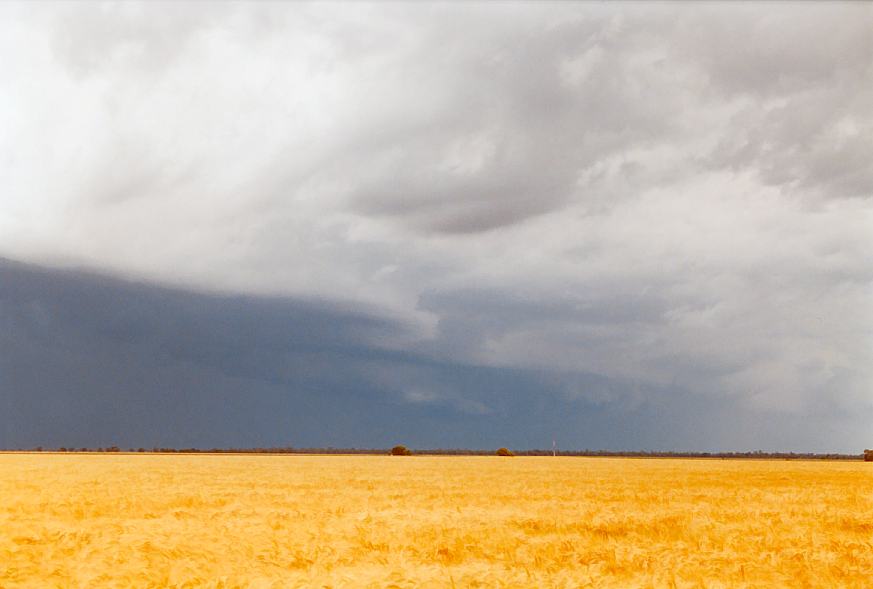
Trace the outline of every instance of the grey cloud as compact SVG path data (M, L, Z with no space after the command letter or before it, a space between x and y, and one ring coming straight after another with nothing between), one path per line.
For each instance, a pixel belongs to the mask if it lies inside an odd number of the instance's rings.
M610 23L599 19L547 29L539 22L500 30L485 36L488 42L466 47L464 30L447 33L449 48L439 64L416 74L426 85L438 87L443 104L432 119L414 118L401 135L402 143L392 142L374 152L378 173L351 191L350 198L356 209L368 215L387 215L426 230L468 233L509 225L563 206L577 195L577 182L584 169L634 143L645 145L657 140L670 126L669 103L653 101L649 105L628 102L634 92L632 74L621 60L629 53L616 42L602 62L594 64L586 80L574 87L562 76L562 64L591 52L600 31ZM522 42L508 44L506 36L512 34Z
M211 24L228 13L227 6L214 5L205 13L192 2L178 2L159 7L141 3L118 5L103 3L56 4L48 17L53 26L52 47L55 56L75 74L81 76L92 76L106 74L108 70L135 70L158 74L181 57L193 37L209 29Z
M670 400L661 396L637 404L633 418L642 428L635 434L615 427L624 417L607 403L589 403L575 397L580 390L608 391L626 386L594 375L544 375L537 371L476 367L382 347L381 332L403 328L358 312L306 301L205 295L122 281L87 273L52 270L0 261L0 372L1 436L4 447L108 445L136 446L331 445L386 446L400 440L415 446L484 447L507 444L519 447L546 446L555 434L569 447L679 447L697 442L658 434L659 405Z
M816 198L870 197L873 175L862 154L870 151L873 90L870 82L873 65L873 40L869 34L873 16L870 6L858 3L800 5L789 11L759 11L751 7L719 7L711 11L711 19L693 35L679 36L676 51L683 55L693 54L700 57L690 61L712 85L710 99L745 101L728 133L721 138L721 146L708 156L710 166L755 169L766 183L801 193L814 189Z
M855 419L838 414L823 400L816 430L796 427L806 417L770 411L752 411L732 397L710 397L582 372L481 366L384 346L383 332L404 329L390 321L333 305L285 298L221 297L152 286L74 271L58 271L0 260L0 407L0 438L4 447L62 446L258 446L283 445L388 446L399 441L418 447L547 447L554 436L562 448L741 450L756 449L852 451L859 427Z
M871 273L861 268L865 254L833 244L813 253L795 243L782 260L762 255L733 268L704 262L697 253L678 265L655 255L651 259L652 271L644 275L640 271L556 284L516 283L513 288L444 290L424 294L419 305L440 317L438 338L431 348L493 365L550 366L552 370L579 370L662 386L674 386L708 396L731 395L739 403L759 404L765 399L786 411L811 414L825 397L835 413L854 405L869 407L863 391L870 378L867 325L873 321L873 308L864 300L871 283ZM622 254L606 252L600 255L616 263ZM618 265L630 268L629 259Z
M693 13L687 11L680 16L681 26L689 28L689 34L676 36L676 49L684 53L694 53L700 67L714 85L739 94L747 93L762 97L777 95L792 95L804 90L817 89L823 84L854 82L851 78L868 75L873 44L867 33L873 14L868 5L845 2L828 4L815 3L797 4L788 11L759 6L712 5Z
M441 107L434 113L419 113L385 145L366 138L355 152L367 151L376 174L365 173L350 195L355 210L369 215L388 216L420 229L464 233L494 229L578 202L597 204L599 194L615 195L614 187L626 183L618 196L629 197L649 186L700 173L695 161L713 169L752 170L768 184L794 190L815 189L825 196L870 196L871 166L867 165L871 105L869 12L865 7L837 7L836 12L805 9L786 21L778 11L723 7L713 14L675 10L676 21L671 23L670 10L648 11L618 23L599 14L548 30L534 19L527 27L517 25L484 35L485 42L465 46L464 29L446 34L446 55L410 75L410 84L438 88ZM705 116L700 125L714 124L715 147L688 153L661 173L649 156L634 156L632 150L680 147L689 135L709 131L688 126L689 109ZM463 160L479 164L472 170L458 170L445 162L459 145L467 147ZM601 165L612 157L620 157L619 172L604 177ZM833 36L817 23L822 15L842 34ZM718 112L742 107L741 116L724 121ZM775 96L782 103L772 106L761 103ZM656 22L662 29L660 36L649 33ZM501 34L521 40L508 46Z

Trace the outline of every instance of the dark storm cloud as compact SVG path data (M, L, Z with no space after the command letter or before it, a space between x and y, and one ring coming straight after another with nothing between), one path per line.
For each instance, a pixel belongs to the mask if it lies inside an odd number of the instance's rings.
M650 389L589 374L479 367L430 359L426 356L380 347L383 332L402 328L385 320L309 301L205 295L127 282L75 271L59 271L0 261L0 370L3 412L0 429L4 447L62 446L196 446L330 445L387 446L399 440L420 447L547 447L554 435L563 447L714 449L731 434L721 420L743 412L729 402L700 399L682 392ZM797 447L800 442L784 426L793 420L780 418L736 447ZM634 391L636 398L612 404L618 391Z

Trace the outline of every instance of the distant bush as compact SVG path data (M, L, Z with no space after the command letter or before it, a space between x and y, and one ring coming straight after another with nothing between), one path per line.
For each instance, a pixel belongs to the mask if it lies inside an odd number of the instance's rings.
M873 450L869 449L865 449L864 452L864 461L871 462L873 462Z
M514 456L514 453L508 449L504 447L500 447L495 453L499 456Z
M407 456L412 455L412 451L403 445L395 445L391 450L390 454L393 456Z

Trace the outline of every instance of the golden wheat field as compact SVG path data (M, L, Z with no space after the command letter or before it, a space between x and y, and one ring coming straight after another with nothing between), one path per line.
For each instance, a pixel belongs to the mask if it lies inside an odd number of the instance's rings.
M675 460L660 459L334 456L0 454L0 587L791 587L873 587L873 465L858 462Z

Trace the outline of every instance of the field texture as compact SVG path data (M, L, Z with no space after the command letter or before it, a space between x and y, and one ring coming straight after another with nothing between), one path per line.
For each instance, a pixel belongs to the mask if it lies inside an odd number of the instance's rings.
M653 587L870 587L873 582L873 465L860 462L814 462L564 458L161 455L74 455L0 454L0 587Z

